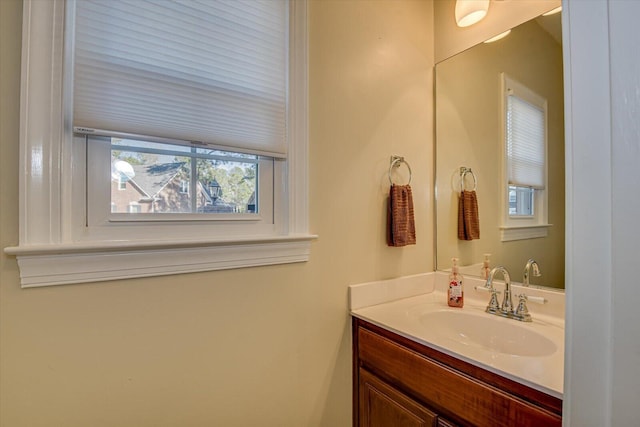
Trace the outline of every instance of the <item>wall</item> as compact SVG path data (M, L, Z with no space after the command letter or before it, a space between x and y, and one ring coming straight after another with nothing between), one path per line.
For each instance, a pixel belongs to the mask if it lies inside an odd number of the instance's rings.
M20 290L16 260L3 254L0 258L0 425L4 427L36 426L250 426L348 426L351 422L351 350L347 295L347 285L433 270L432 160L432 115L433 19L431 1L403 1L311 0L309 6L310 42L310 231L319 235L308 263L80 285ZM18 237L18 148L21 0L0 0L1 71L0 156L0 247L16 245ZM412 167L418 245L402 248L388 248L384 242L389 155L404 155Z
M638 328L640 324L640 291L638 287L638 243L640 239L640 229L637 222L640 209L640 200L632 196L640 187L640 78L640 48L637 42L637 17L640 13L640 4L636 2L609 2L612 124L612 186L611 190L612 216L612 249L611 253L612 267L612 294L611 373L611 423L616 426L640 425L640 413L637 407L640 397L640 332Z
M539 262L543 276L539 278L532 278L532 283L564 288L564 199L564 144L562 47L534 20L516 27L508 37L493 43L477 45L438 64L436 68L436 118L438 210L437 214L438 244L438 268L445 269L450 267L452 257L459 257L462 265L481 264L485 253L491 253L492 266L503 265L508 269L513 280L522 281L522 269L531 256ZM502 169L504 146L502 115L502 72L548 100L548 141L547 145L548 184L546 190L548 197L548 222L554 226L548 228L548 237L507 242L501 242L500 231L504 193L499 190L503 179ZM457 239L459 166L471 167L478 179L478 197L480 224L480 240L462 241ZM559 19L558 15L544 19ZM467 189L474 184L469 181ZM481 273L477 267L475 274Z
M640 201L634 196L640 186L640 120L640 50L637 40L637 20L640 10L640 2L611 0L596 2L566 1L563 22L565 48L566 107L567 161L567 292L564 412L567 416L565 426L640 426L638 406L640 399L640 310L640 293L637 264L640 233L637 220Z

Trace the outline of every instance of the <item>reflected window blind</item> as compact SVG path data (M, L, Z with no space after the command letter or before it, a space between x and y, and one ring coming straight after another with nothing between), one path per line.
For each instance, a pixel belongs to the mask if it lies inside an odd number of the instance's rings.
M288 46L288 8L285 0L77 0L75 15L74 88L73 126L77 127L187 141L195 141L245 152L286 158L286 117Z
M508 181L510 185L540 189L545 189L545 114L544 110L514 95L508 95L507 100L507 130Z

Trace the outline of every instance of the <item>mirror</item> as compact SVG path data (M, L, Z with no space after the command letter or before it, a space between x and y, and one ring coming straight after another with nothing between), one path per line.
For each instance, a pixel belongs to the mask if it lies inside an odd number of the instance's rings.
M480 276L485 253L491 253L490 266L503 265L509 270L513 282L522 282L523 270L528 259L533 258L539 263L542 277L531 277L531 284L564 289L565 198L564 193L564 121L561 18L559 14L538 17L514 28L507 37L491 43L482 43L437 64L435 68L436 162L436 263L438 271L451 268L451 257L458 257L463 275ZM548 227L526 228L507 224L509 204L514 202L508 199L505 159L503 73L547 100L546 153L546 184L544 190L536 190L546 201ZM478 181L476 191L480 229L479 239L463 240L458 239L458 202L460 191L460 171L462 167L470 168ZM468 173L465 180L465 190L472 190L474 183Z

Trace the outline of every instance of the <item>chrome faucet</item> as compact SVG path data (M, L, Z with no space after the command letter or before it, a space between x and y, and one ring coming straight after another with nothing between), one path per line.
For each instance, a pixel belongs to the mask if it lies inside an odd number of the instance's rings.
M533 271L533 276L535 277L539 277L542 275L541 274L538 263L534 260L533 259L529 259L526 264L524 269L523 276L523 286L529 286L529 279L531 272L532 269Z
M530 299L543 304L547 301L541 297L528 297L523 293L518 296L518 306L514 309L512 298L510 276L506 268L499 266L492 269L489 273L485 286L491 292L491 297L485 312L525 322L531 322L532 318L528 311L526 303ZM505 283L504 296L502 306L499 305L497 298L497 292L493 285L494 275L499 272L502 273ZM529 278L532 272L535 277L541 276L539 266L535 260L530 259L526 265L524 275L524 286L529 286Z
M527 303L528 297L523 293L518 296L519 299L518 306L512 315L515 319L527 322L531 322L532 320L531 316L528 310ZM526 264L524 269L523 276L523 286L528 288L529 284L529 279L532 272L534 277L540 277L541 275L540 269L538 264L534 259L529 259Z
M491 299L485 311L489 313L496 314L506 317L511 317L513 314L513 304L511 296L511 291L510 276L505 267L497 266L492 269L489 273L485 287L491 291ZM502 273L505 283L504 297L502 307L498 304L496 292L493 286L494 275L498 272Z

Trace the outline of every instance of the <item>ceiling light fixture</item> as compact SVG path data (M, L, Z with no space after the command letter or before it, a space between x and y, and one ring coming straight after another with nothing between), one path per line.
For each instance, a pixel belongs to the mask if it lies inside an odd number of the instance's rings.
M455 16L456 22L459 27L467 27L476 23L483 19L486 15L489 7L490 0L456 0L455 11Z

